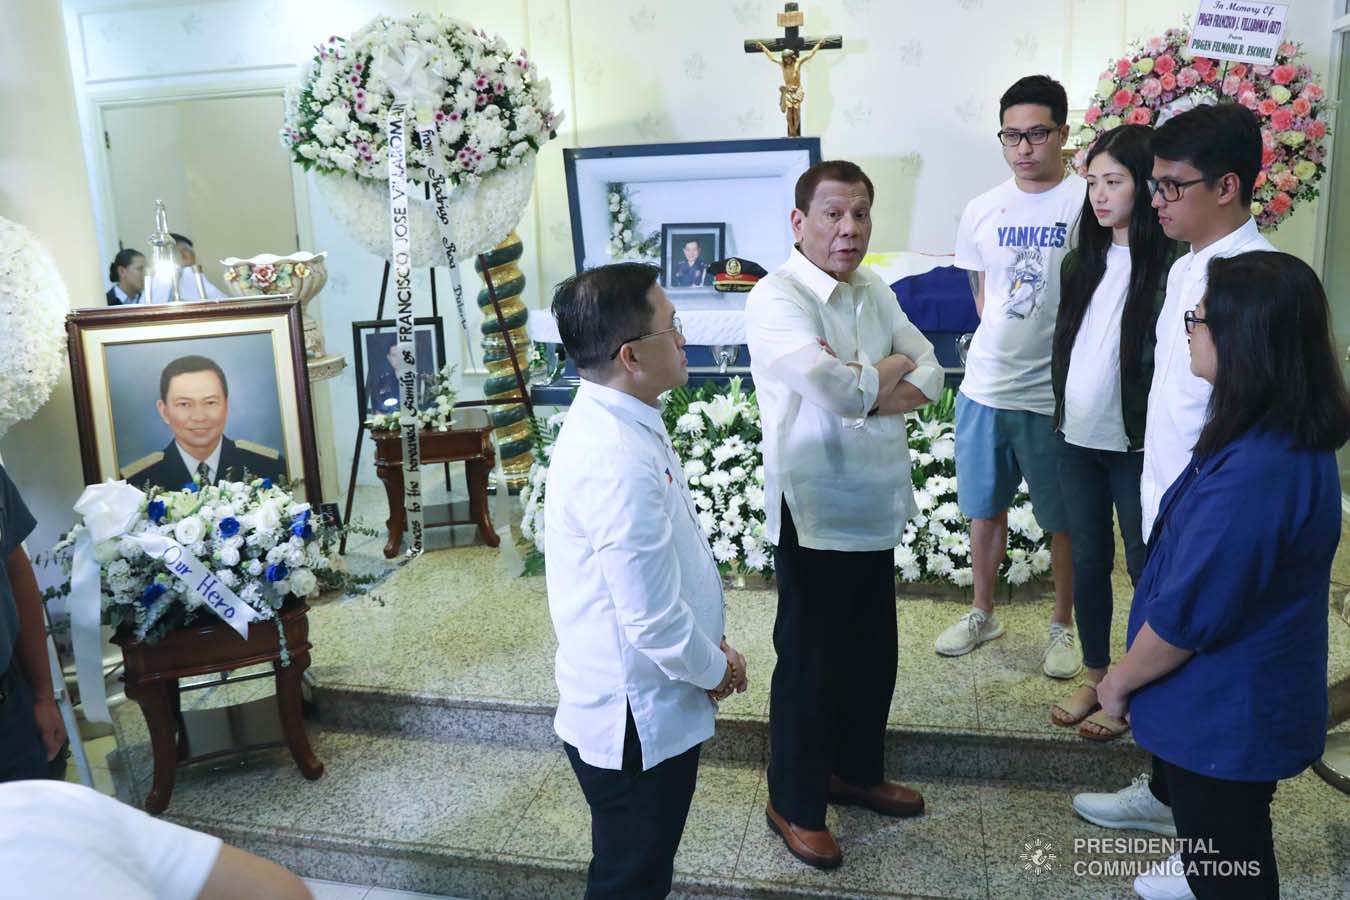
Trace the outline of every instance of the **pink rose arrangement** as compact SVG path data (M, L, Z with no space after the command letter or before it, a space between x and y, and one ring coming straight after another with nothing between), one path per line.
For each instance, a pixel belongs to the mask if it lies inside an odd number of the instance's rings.
M1309 66L1300 62L1302 46L1289 41L1279 46L1273 66L1232 63L1191 55L1186 50L1190 32L1178 27L1140 43L1133 53L1111 61L1103 72L1085 114L1074 164L1081 170L1088 149L1099 134L1123 124L1160 125L1173 115L1197 105L1236 101L1253 110L1261 124L1263 144L1262 170L1257 178L1251 209L1261 231L1274 230L1299 204L1317 197L1317 184L1326 168L1324 91Z

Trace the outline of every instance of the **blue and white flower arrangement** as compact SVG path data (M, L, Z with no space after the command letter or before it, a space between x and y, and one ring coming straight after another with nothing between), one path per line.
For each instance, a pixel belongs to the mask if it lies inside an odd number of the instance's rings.
M169 538L252 610L254 619L273 619L289 598L308 599L326 590L355 588L373 579L349 575L336 551L342 530L324 523L307 502L297 501L290 491L266 478L246 482L188 483L181 490L140 492L119 482L101 486L117 490L115 503L128 505L114 529L81 521L39 560L62 566L68 581L47 591L48 598L67 595L77 547L88 532L106 536L93 542L93 553L100 571L103 622L130 631L134 638L152 644L174 628L193 624L199 618L215 620L201 592L181 574L187 567L172 567L162 556L146 552L146 538ZM107 516L107 506L97 514Z

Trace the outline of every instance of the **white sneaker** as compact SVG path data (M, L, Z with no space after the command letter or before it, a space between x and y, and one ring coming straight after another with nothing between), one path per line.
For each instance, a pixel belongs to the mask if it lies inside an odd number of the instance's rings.
M1067 679L1076 676L1083 668L1082 656L1075 642L1072 628L1057 622L1053 622L1049 624L1047 645L1043 653L1043 671L1047 676L1058 679Z
M968 653L981 644L1002 635L1003 627L992 613L987 615L981 610L972 608L956 623L940 634L935 642L935 649L938 654L946 656L960 656Z
M1105 828L1143 830L1170 837L1176 837L1176 830L1171 809L1156 798L1149 787L1150 775L1142 774L1134 779L1129 787L1113 793L1078 793L1072 800L1075 811L1085 820Z
M1190 889L1184 873L1185 866L1178 851L1164 861L1155 862L1145 873L1138 876L1134 881L1133 886L1136 893L1145 900L1195 900L1195 896Z

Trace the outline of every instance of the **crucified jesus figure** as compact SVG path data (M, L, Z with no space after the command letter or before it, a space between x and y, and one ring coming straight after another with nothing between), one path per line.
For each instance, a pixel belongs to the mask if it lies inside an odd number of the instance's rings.
M758 46L771 61L781 66L784 82L780 87L780 110L787 115L788 137L800 137L801 108L805 91L801 88L800 72L802 65L815 55L827 39L821 37L809 51L799 56L795 50L786 47L777 56L762 42L758 42Z

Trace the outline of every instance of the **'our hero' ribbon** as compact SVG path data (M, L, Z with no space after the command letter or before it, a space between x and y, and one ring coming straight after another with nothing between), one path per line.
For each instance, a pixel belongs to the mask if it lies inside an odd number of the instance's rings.
M248 623L258 617L256 612L216 578L213 572L173 538L155 533L129 533L139 519L146 494L122 480L87 486L73 509L83 517L85 529L77 539L73 555L69 608L78 684L87 719L97 722L110 723L102 664L101 610L102 606L101 568L95 553L95 545L114 539L131 540L149 555L162 559L171 573L189 585L205 606L247 639Z

